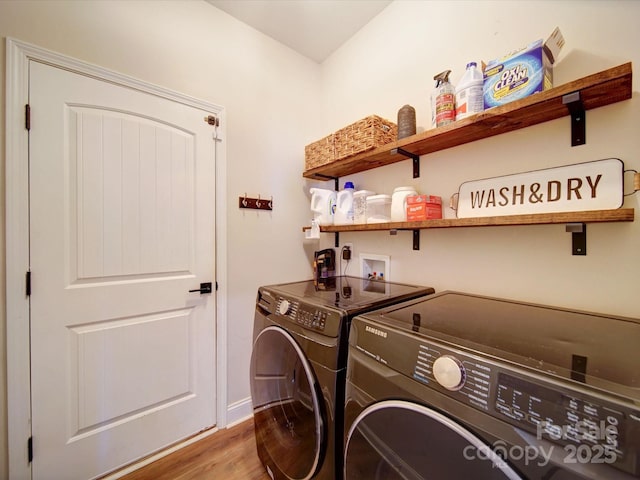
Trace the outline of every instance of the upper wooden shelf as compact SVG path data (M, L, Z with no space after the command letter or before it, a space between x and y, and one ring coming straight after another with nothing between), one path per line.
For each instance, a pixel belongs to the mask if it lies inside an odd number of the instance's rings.
M520 129L570 115L569 109L563 102L563 96L579 91L584 110L588 110L630 99L632 95L632 63L627 63L622 65L600 72L502 106L493 108L445 126L429 130L400 140L352 157L304 171L303 176L307 178L327 180L329 178L337 178L405 160L406 156L392 152L399 148L415 155L424 155L496 135Z

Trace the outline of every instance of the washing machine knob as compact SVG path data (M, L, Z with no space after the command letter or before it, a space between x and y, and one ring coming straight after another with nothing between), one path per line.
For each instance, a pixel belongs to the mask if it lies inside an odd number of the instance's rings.
M285 299L283 299L280 303L278 307L278 312L282 315L286 315L289 313L290 307L291 305L289 301Z
M460 389L464 385L465 379L465 369L461 362L454 357L445 355L436 359L433 364L433 373L437 382L446 389L455 391Z

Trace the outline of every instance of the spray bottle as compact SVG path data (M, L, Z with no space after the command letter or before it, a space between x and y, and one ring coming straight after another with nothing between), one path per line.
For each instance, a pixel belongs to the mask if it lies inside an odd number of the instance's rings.
M455 99L455 90L453 86L449 81L450 70L446 70L433 77L436 82L435 89L432 93L431 99L432 113L432 127L439 127L454 122L456 118Z

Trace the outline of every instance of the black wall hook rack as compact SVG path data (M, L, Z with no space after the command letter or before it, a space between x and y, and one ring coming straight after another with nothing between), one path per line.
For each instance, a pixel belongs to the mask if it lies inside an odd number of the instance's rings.
M245 196L239 197L239 208L249 209L266 210L270 211L273 210L273 196L268 199L260 198L261 197L255 198L247 197L245 193Z

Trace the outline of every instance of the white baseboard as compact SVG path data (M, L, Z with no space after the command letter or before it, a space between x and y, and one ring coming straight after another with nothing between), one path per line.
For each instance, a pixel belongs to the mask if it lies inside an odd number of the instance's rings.
M251 398L249 397L246 398L228 405L227 410L227 423L224 427L228 428L234 425L242 422L252 417L253 413Z
M219 431L218 427L214 427L191 437L170 447L164 449L156 453L111 473L99 478L101 480L116 480L126 475L135 471L185 447L205 438Z
M227 407L226 425L220 425L199 434L154 454L135 463L105 476L100 480L115 480L174 452L208 436L215 433L222 428L230 428L251 418L253 414L252 402L250 397L237 401Z

